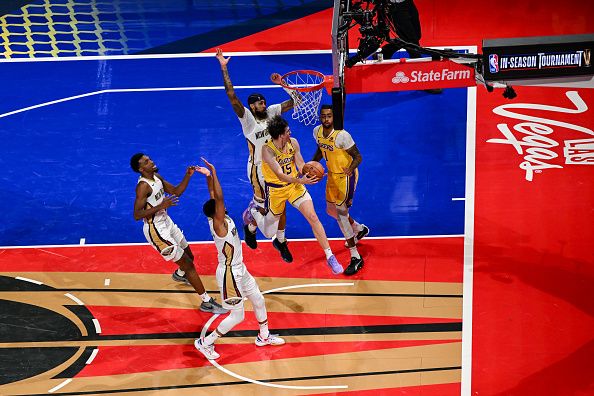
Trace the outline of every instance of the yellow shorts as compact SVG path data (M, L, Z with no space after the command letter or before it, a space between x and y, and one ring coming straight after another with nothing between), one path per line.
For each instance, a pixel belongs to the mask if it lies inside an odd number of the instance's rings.
M326 198L327 202L337 205L345 204L349 208L352 204L354 194L358 180L358 171L356 168L352 175L348 176L343 173L328 173L327 177L326 192Z
M311 199L311 198L307 190L303 184L293 183L283 186L266 182L266 201L265 208L271 211L274 215L279 216L284 212L287 200L294 206L299 206L301 200Z

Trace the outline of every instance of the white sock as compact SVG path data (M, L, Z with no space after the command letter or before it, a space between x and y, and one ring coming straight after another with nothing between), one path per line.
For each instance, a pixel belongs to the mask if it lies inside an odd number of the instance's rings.
M209 302L211 298L206 291L204 293L200 295L201 298L203 302Z
M362 226L356 221L354 221L351 225L352 229L357 233L361 231L362 231Z
M326 259L329 259L333 254L331 248L328 248L324 249L324 252L326 256Z
M276 237L279 242L285 242L285 232L284 228L283 230L278 229L280 230L277 230Z
M267 339L269 335L268 323L267 318L263 323L259 323L260 329L260 337L263 339Z
M178 268L176 271L177 275L182 276L182 277L185 276L185 272Z
M360 255L358 251L356 246L354 247L349 247L350 255L355 258L360 259Z
M256 233L257 226L252 224L251 222L249 225L248 223L248 230L253 233Z
M204 345L208 346L213 344L215 343L217 339L221 337L217 331L215 330L216 331L212 331L208 336L204 338Z

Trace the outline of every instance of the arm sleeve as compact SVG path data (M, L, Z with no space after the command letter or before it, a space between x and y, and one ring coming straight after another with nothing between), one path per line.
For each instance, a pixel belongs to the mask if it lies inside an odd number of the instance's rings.
M348 150L349 149L355 145L355 143L350 134L345 130L341 130L337 135L336 140L336 147L344 150Z
M244 107L244 116L240 118L239 119L240 122L242 127L242 131L245 137L249 137L247 136L254 130L255 120L253 115L249 109Z

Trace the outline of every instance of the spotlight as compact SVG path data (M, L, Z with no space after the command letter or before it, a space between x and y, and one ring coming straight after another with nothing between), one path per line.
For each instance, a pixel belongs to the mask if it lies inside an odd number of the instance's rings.
M506 86L506 87L503 93L503 97L511 100L517 97L517 94L514 89L510 86Z

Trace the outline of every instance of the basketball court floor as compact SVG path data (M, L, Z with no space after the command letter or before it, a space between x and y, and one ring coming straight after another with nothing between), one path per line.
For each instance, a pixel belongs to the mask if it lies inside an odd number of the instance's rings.
M591 353L592 305L587 298L592 271L592 172L586 165L562 163L563 144L592 136L592 89L520 88L521 102L509 102L480 88L449 89L439 96L415 91L348 96L345 127L353 136L364 158L351 215L372 230L359 246L366 266L353 277L332 275L307 223L295 209L288 209L287 235L295 261L287 265L268 241L260 240L257 251L244 247L244 261L265 294L271 330L288 340L285 346L260 348L254 345L258 324L248 303L245 321L216 343L221 359L210 363L193 347L193 340L223 319L198 311L199 298L191 288L172 281L173 264L164 262L144 241L141 225L131 215L137 176L129 167L129 157L140 150L151 156L168 182L179 183L188 165L198 164L201 155L217 166L229 213L238 225L252 193L245 174L246 144L224 90L219 65L212 54L34 59L0 61L0 127L3 192L7 206L0 230L0 395L62 394L215 395L470 395L470 382L481 395L587 395L593 384L581 375ZM264 94L269 104L286 100L286 92L270 83L268 75L306 67L331 74L330 50L259 51L256 36L249 51L241 51L241 40L222 47L232 58L228 67L238 95L244 102L252 91ZM215 280L216 254L201 207L208 195L204 179L195 174L179 204L168 211L190 242L208 293L219 298ZM324 182L308 188L338 259L345 265L350 257L335 221L325 214ZM526 149L537 142L522 123L526 118L554 129L547 136L548 161L530 173L521 162L536 162ZM290 120L293 137L298 138L306 161L315 153L311 128ZM526 330L524 312L534 312L539 326ZM571 386L551 379L557 375L571 377ZM550 345L551 333L559 334L559 343Z

